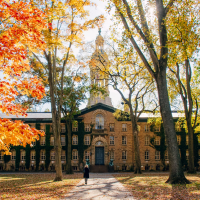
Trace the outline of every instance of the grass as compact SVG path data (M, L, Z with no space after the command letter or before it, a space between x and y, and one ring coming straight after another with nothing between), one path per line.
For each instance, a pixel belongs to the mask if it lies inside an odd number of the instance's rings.
M54 177L55 179L55 174L50 173L44 174L0 174L0 200L6 199L25 200L35 200L33 199L42 200L40 199L45 200L45 199L52 200L60 199L64 198L67 193L76 185L78 184L82 177L82 174L77 174L69 175L63 174L63 181L57 182L53 182Z
M118 180L133 193L134 198L139 200L154 199L165 200L169 199L178 200L196 200L200 199L200 175L186 175L186 178L190 180L192 183L185 186L183 185L173 185L167 184L164 182L168 179L168 175L164 174L148 174L136 175L132 173L128 174L116 174L114 175L117 180Z

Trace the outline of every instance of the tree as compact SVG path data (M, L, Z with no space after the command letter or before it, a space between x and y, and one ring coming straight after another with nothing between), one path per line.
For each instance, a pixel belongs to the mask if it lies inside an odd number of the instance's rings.
M170 70L173 75L170 79L174 88L176 88L177 92L181 97L184 109L188 135L189 137L189 143L188 147L189 151L189 173L195 173L194 158L194 144L193 140L194 130L196 128L197 124L198 104L199 106L198 98L199 92L198 86L195 82L193 70L191 64L196 65L198 60L195 58L195 54L198 53L199 39L198 27L199 23L196 13L197 9L195 5L198 2L191 0L187 1L179 1L179 4L171 9L168 17L170 21L168 28L170 32L173 32L173 34L169 36L168 42L169 50L169 64ZM195 106L195 113L193 113L193 109ZM192 119L194 114L194 120ZM175 78L175 80L171 79Z
M109 81L109 84L120 94L124 104L126 104L130 113L130 117L132 125L133 141L133 145L134 153L133 160L135 160L135 173L142 173L141 168L141 163L139 146L138 133L138 127L137 123L140 116L146 109L147 112L147 107L153 106L154 102L150 100L154 90L155 89L153 79L149 76L148 72L143 65L139 65L139 57L135 56L135 51L129 43L128 38L124 37L122 41L115 39L116 45L111 45L112 49L109 55L109 63L100 50L96 58L95 56L91 62L100 72L105 74ZM121 117L121 112L117 111L115 114L115 117Z
M140 0L135 0L130 3L126 0L120 1L116 0L111 1L116 9L116 17L119 23L122 22L125 29L124 32L129 38L137 53L141 59L144 65L150 74L154 79L157 85L161 116L163 121L164 131L165 132L168 145L170 166L170 171L169 178L167 182L172 184L179 183L189 183L189 181L185 178L181 164L181 161L178 148L175 129L170 106L168 93L167 86L166 74L168 62L168 49L167 45L168 39L168 32L166 24L167 15L170 10L176 2L175 0L164 1L162 0L157 0L153 3L152 1L144 2ZM154 8L155 15L150 16L149 12ZM151 4L151 10L149 9Z
M87 20L88 14L86 7L93 5L90 1L81 0L79 1L72 0L68 1L54 1L44 2L47 4L44 5L48 18L49 25L48 29L44 31L44 37L47 44L47 48L43 51L36 52L32 52L34 56L40 65L40 67L47 71L47 75L50 92L51 103L52 121L54 138L55 158L56 176L54 181L62 181L61 152L60 129L61 113L63 105L64 85L64 79L66 70L66 66L73 66L77 61L73 52L72 47L73 45L77 47L82 45L83 41L83 32L91 28L93 28L102 21L103 17L102 16L98 17L93 20ZM41 1L36 2L38 7L42 6L41 5ZM58 85L59 87L59 93L58 90Z
M9 1L0 0L0 10L1 8L0 17L0 69L4 77L0 81L0 110L4 113L8 114L26 116L27 104L35 100L40 100L44 95L45 91L41 80L35 76L31 76L30 72L31 66L28 61L27 56L28 52L26 47L33 48L43 48L44 44L41 32L45 26L44 13L29 3L20 1L8 2ZM44 133L28 126L21 121L14 121L7 119L0 119L0 150L2 150L6 153L9 153L10 145L21 145L25 146L35 139L39 139L39 134L43 135Z

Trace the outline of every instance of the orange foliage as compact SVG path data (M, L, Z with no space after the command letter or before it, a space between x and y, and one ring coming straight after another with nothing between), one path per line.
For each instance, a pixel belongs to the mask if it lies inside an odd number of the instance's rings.
M41 31L45 28L46 24L44 17L45 17L44 13L29 3L18 1L0 0L0 69L1 73L0 84L0 110L5 113L17 115L19 114L25 116L27 108L15 100L20 97L30 97L39 100L43 97L45 91L43 86L41 80L36 77L31 76L30 72L31 68L27 59L28 51L38 47L42 48L45 44L42 37ZM20 121L13 122L6 119L0 119L0 150L2 149L8 152L10 144L15 145L30 143L33 138L37 138L39 133L43 134L43 133L34 129L29 128L29 126Z

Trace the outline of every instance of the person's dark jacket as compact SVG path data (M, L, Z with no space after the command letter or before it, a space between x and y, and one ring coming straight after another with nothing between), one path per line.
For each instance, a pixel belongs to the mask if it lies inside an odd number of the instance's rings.
M86 168L85 166L84 171L84 178L89 178L89 168Z

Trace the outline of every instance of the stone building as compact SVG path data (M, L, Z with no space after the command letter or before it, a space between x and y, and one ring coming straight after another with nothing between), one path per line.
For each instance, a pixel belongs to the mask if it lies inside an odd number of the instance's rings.
M82 109L79 115L75 117L76 122L72 126L72 148L71 163L74 171L80 171L87 160L89 160L91 172L104 172L108 171L108 164L112 158L115 171L132 171L135 164L132 132L130 120L120 120L115 118L113 114L116 110L112 105L111 97L102 98L100 93L96 95L91 94L86 108ZM52 131L52 117L51 113L37 113L28 113L27 117L6 116L5 114L0 114L0 118L6 118L19 119L24 121L32 127L45 131L46 135L38 141L33 142L32 145L12 147L11 152L11 156L4 156L3 152L0 152L0 170L41 171L55 171L55 165L54 139ZM163 127L151 127L147 122L149 115L143 113L138 122L138 133L140 150L141 164L142 170L161 170L165 167L166 171L169 167L167 146L163 137ZM95 83L105 87L109 95L108 84L108 78L104 75L99 73L99 68L106 66L108 59L103 47L104 41L99 31L96 41L96 48L92 57L93 61L90 66L91 85ZM177 138L183 167L187 168L188 152L188 137L182 128L177 127ZM61 121L61 138L62 152L61 159L63 171L65 171L67 151L67 129L64 121ZM200 162L200 135L196 134L194 138L195 154L195 164L198 170ZM105 59L105 65L95 67L95 60L101 54ZM174 120L178 119L178 113L173 113ZM152 147L152 139L154 145Z

